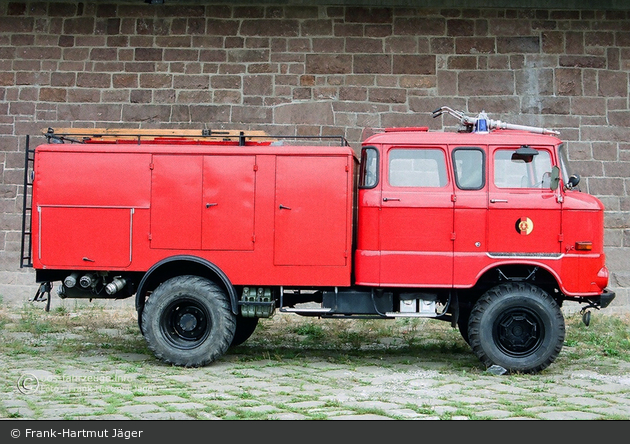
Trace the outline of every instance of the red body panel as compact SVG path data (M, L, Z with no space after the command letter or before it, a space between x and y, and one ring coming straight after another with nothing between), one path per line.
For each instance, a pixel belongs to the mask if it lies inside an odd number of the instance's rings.
M202 250L253 250L255 238L254 223L255 211L255 176L256 160L255 156L204 156L202 216Z
M53 150L60 145L52 145L48 151L38 147L37 160L36 181L34 191L35 202L39 205L115 207L149 208L151 180L149 169L151 157L150 153L137 153L131 152L123 158L118 153L104 152L95 155L91 152L75 151L71 155Z
M33 219L34 268L123 271L146 271L160 260L177 255L193 255L204 258L218 266L234 285L263 285L350 286L351 278L353 172L358 161L349 147L241 147L178 145L84 144L78 145L41 145L36 152L33 204L40 216ZM275 203L286 198L291 211L288 219Z
M311 266L329 265L346 266L349 250L347 242L351 232L350 218L352 190L347 187L350 174L347 159L342 157L278 156L276 160L276 175L274 217L274 264L282 266L304 265ZM312 174L315 164L320 173Z
M203 156L195 155L155 155L152 160L151 189L151 222L150 229L146 231L150 237L150 247L156 249L190 249L199 250L201 245L202 195L202 184Z
M131 238L134 210L125 208L95 208L46 206L39 209L39 224L42 228L40 232L38 257L43 266L54 267L81 267L88 266L103 269L127 267L131 264Z

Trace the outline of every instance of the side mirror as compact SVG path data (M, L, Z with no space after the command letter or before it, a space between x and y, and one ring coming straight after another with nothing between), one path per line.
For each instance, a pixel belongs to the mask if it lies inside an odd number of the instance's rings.
M580 181L580 176L576 174L572 175L571 175L568 181L567 186L568 189L571 189L576 188Z
M523 145L515 151L512 155L511 160L514 161L523 161L526 163L531 163L535 155L539 153L536 149L534 149L527 145Z
M554 191L558 188L560 180L560 170L558 166L554 166L552 169L550 177L550 188L553 192Z

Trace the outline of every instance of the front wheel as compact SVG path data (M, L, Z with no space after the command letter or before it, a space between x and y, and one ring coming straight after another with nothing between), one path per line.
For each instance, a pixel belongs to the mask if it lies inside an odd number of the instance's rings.
M236 318L230 308L228 297L222 289L207 279L197 276L179 276L170 279L160 285L151 295L145 305L142 315L142 328L149 347L158 359L178 366L195 367L206 365L214 361L226 352L234 337L236 326Z
M558 356L563 345L565 334L564 319L558 303L539 287L525 283L508 283L492 288L481 297L474 306L469 318L468 335L472 350L487 367L498 365L510 372L535 373L547 368Z

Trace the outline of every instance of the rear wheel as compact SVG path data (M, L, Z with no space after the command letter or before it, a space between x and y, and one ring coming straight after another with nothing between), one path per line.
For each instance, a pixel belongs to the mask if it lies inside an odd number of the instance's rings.
M236 329L234 337L231 343L230 347L235 347L245 342L252 335L258 325L259 317L244 317L239 314L236 318Z
M460 298L458 302L458 312L457 326L462 337L466 343L470 345L470 340L468 334L468 330L470 315L473 306L476 301L470 297L464 298L466 299Z
M226 352L234 337L236 326L236 318L230 309L228 297L222 289L207 279L196 276L178 276L164 282L154 291L145 304L142 316L142 328L149 347L158 359L179 366L194 367L206 365L214 361Z
M538 287L525 283L511 283L498 286L485 293L477 302L471 312L468 324L468 336L472 350L487 367L498 365L511 372L536 373L548 367L557 357L563 345L565 334L564 318L558 304L545 292Z
M470 340L468 334L469 319L470 315L470 310L466 311L460 311L459 316L457 323L458 328L461 335L465 342L470 345Z

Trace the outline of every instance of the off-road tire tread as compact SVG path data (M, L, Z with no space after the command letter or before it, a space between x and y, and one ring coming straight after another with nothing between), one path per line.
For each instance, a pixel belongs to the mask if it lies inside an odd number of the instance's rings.
M189 367L201 367L210 364L225 354L230 346L236 330L236 318L231 311L229 299L225 292L213 282L205 278L191 275L185 275L172 278L160 284L147 300L142 313L142 322L144 335L149 349L153 352L156 358L166 363L178 366ZM215 310L221 322L225 324L223 331L219 331L219 336L217 340L205 347L208 352L202 356L196 355L190 350L164 349L163 342L156 338L156 333L151 322L151 317L158 304L162 303L161 298L168 297L169 293L184 285L193 291L207 296L216 305Z
M563 346L565 335L565 321L559 306L553 298L539 287L528 283L520 282L516 283L508 283L499 285L487 291L477 302L471 312L468 325L468 331L469 343L474 353L487 368L495 364L486 353L480 339L480 332L482 320L482 316L492 304L515 293L523 294L528 293L533 297L538 299L550 309L548 314L557 325L557 336L554 341L545 360L537 365L531 367L526 365L515 368L507 368L508 372L537 373L543 370L553 363L558 356ZM547 336L554 332L545 332Z
M254 332L257 327L259 319L258 317L250 318L246 318L239 314L236 319L236 328L233 340L232 341L230 347L235 347L243 343L249 339Z

